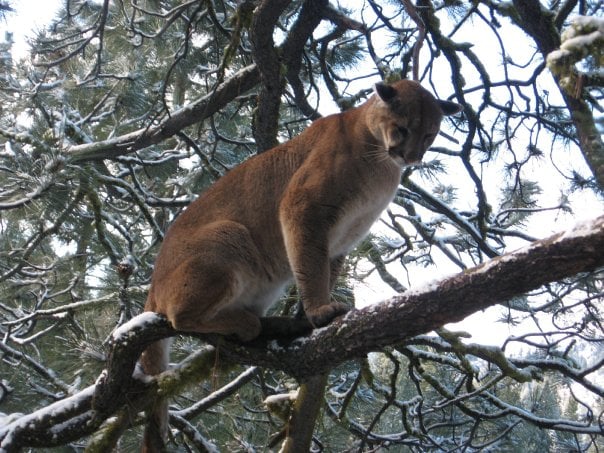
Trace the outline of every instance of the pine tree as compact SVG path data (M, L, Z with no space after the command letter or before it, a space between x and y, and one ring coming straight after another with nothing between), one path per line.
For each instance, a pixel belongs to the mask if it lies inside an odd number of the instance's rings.
M141 312L157 250L170 223L200 193L240 162L297 134L321 115L354 107L369 97L375 81L414 77L439 97L462 103L465 112L444 121L442 133L421 165L406 168L394 202L371 234L350 256L333 296L360 307L368 302L367 285L384 301L395 291L403 295L368 308L295 344L240 345L228 339L196 338L179 334L173 347L177 377L171 384L173 442L181 449L244 451L278 446L298 427L290 417L294 392L307 377L328 373L322 410L314 426L313 448L334 451L393 449L397 451L513 451L518 444L528 451L602 450L602 304L602 152L601 107L602 15L597 1L540 3L536 0L507 2L395 1L339 5L322 0L202 1L65 1L56 19L34 39L28 57L15 61L6 42L0 50L0 354L0 449L87 444L91 451L132 451L139 444L145 404L157 397L156 389L130 380L133 359L127 353L159 334L175 334L159 320L148 331L133 329L128 345L110 341L113 330ZM294 316L297 297L293 287L273 313ZM563 236L549 237L579 219L592 222ZM576 49L582 32L595 42L564 58L564 49ZM72 395L78 396L61 411L49 405ZM285 406L267 409L265 399L275 395ZM472 314L473 323L442 327ZM0 13L10 19L9 3L0 2ZM422 284L459 271L443 283ZM88 386L96 382L94 402ZM512 251L529 244L527 253Z

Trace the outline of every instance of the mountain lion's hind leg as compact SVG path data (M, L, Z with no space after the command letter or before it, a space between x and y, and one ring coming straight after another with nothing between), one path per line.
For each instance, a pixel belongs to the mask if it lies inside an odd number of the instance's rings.
M204 227L202 238L192 244L197 253L177 266L166 278L165 290L163 296L171 303L165 304L166 315L175 329L182 331L228 335L235 335L247 342L260 334L261 327L258 315L244 306L244 293L250 290L248 282L254 279L254 269L259 261L258 253L246 228L236 222L222 221ZM157 300L163 300L158 295Z
M173 321L173 324L177 330L189 332L210 333L214 333L224 335L235 335L242 341L250 341L259 336L261 329L260 319L257 315L242 307L235 305L231 305L218 309L214 315L210 317L205 317L200 320L194 320L185 313L177 313Z
M239 301L242 293L245 289L241 288L240 279L237 275L236 263L230 263L229 269L225 266L220 266L211 260L206 261L207 257L193 259L181 265L186 267L174 281L173 287L178 288L174 300L179 303L170 303L167 317L175 329L180 331L204 333L213 333L225 335L235 335L244 341L248 341L258 336L261 330L260 321L257 315L246 309Z

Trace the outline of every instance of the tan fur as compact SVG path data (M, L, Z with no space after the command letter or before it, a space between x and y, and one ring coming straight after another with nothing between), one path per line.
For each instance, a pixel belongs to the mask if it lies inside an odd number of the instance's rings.
M419 162L436 135L443 115L460 111L457 104L437 100L416 82L401 81L390 85L378 84L374 95L360 107L317 120L297 137L243 163L220 179L178 217L167 233L157 259L145 310L165 314L176 330L235 335L246 342L260 334L260 318L279 297L286 286L295 279L308 320L315 326L324 325L346 311L346 307L330 300L330 293L344 257L365 234L396 193L403 165ZM151 348L144 354L143 365L147 371L157 372ZM161 428L165 432L165 419Z

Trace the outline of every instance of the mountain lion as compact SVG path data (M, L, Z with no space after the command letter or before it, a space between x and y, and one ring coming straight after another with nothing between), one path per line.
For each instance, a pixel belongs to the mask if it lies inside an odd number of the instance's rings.
M330 300L330 293L345 256L367 233L373 223L394 197L404 165L418 163L437 135L442 117L460 112L461 107L453 102L437 100L416 82L405 80L389 84L377 83L373 95L362 106L317 120L298 136L241 164L216 182L183 212L168 230L157 258L145 310L164 314L175 329L182 331L234 335L243 341L252 340L261 333L260 318L293 280L297 285L306 316L313 326L322 326L347 311L347 306ZM167 407L164 400L156 406L145 436L144 452L161 450L167 429ZM141 358L146 374L154 375L168 368L169 340L150 345Z

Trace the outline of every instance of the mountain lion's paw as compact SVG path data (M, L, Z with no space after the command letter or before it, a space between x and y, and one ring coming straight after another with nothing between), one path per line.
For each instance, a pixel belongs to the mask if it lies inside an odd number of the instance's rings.
M315 327L321 327L327 325L335 318L348 312L352 308L349 306L339 302L333 302L329 304L317 307L311 310L307 310L306 314L311 324Z

